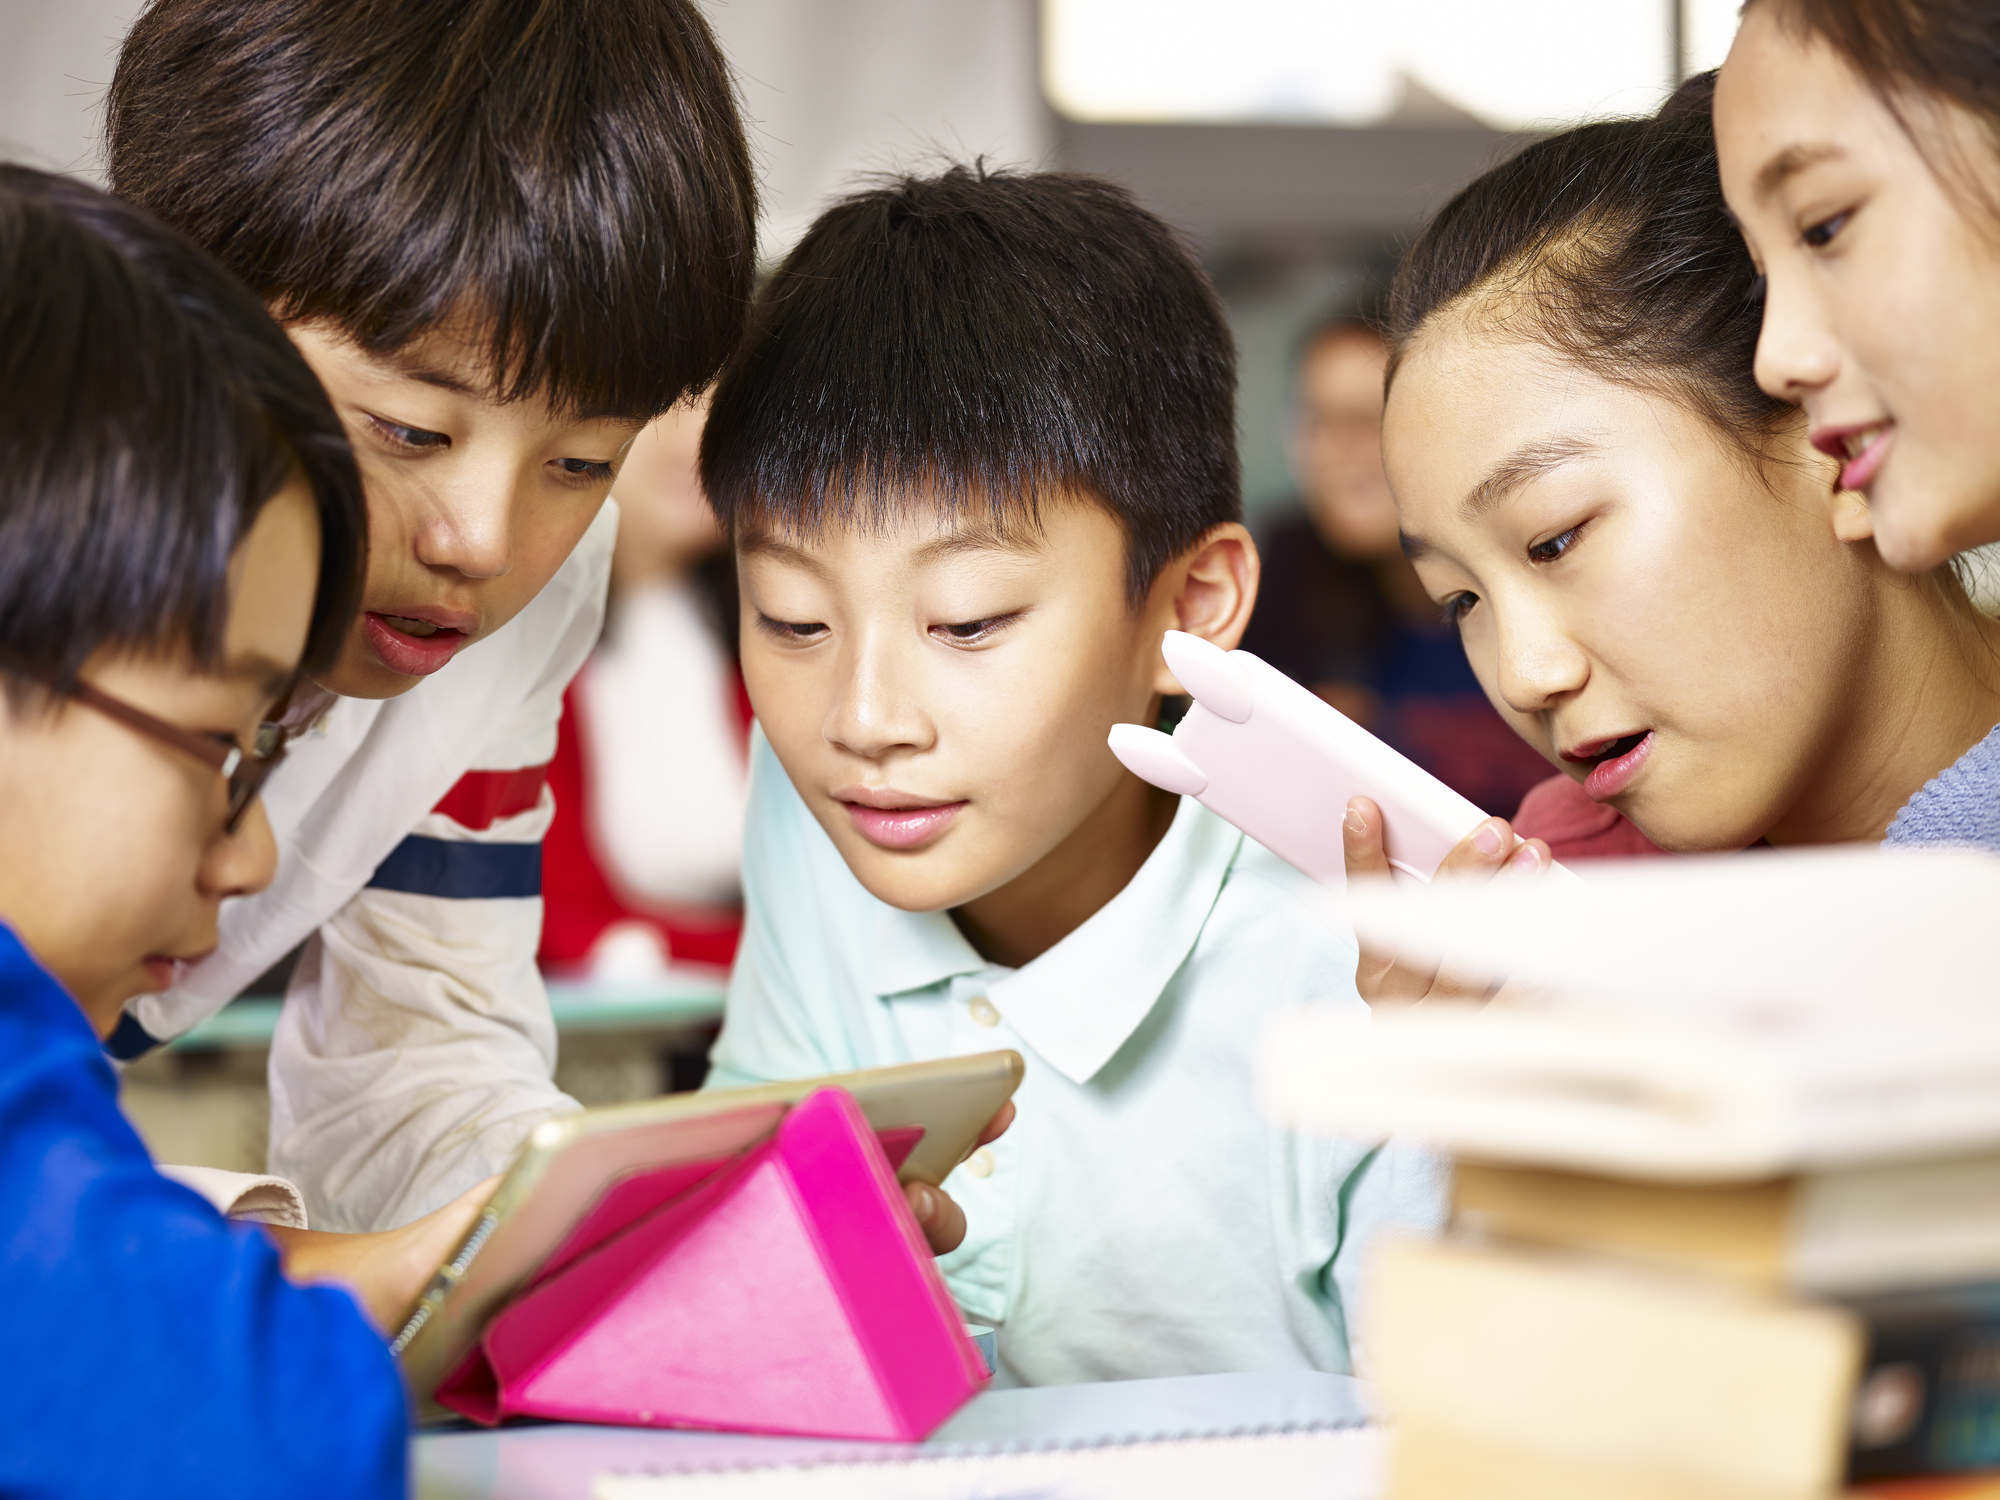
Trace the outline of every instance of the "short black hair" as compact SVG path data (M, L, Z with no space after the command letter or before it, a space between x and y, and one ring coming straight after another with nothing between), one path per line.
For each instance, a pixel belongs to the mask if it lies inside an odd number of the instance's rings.
M199 668L218 665L229 609L230 557L269 498L302 474L316 502L321 532L320 576L303 668L321 670L336 657L358 606L365 561L366 521L359 475L338 420L304 359L259 303L209 256L141 211L72 179L0 163L0 658L29 678L68 687L84 660L102 646L138 652L187 650ZM11 673L7 685L17 697L28 685Z
M327 320L372 353L392 353L430 331L465 325L484 343L496 392L505 400L541 393L559 410L646 421L708 383L738 336L754 273L755 185L731 76L695 0L153 0L128 33L108 96L106 132L111 186L206 247L287 321Z
M719 381L702 442L703 487L728 531L766 524L809 534L833 520L877 520L919 494L953 510L978 510L1001 526L1036 515L1039 502L1068 492L1104 505L1126 532L1128 592L1136 605L1164 566L1216 525L1242 516L1234 421L1235 351L1217 295L1188 245L1122 187L1091 176L954 166L934 177L901 177L842 200L821 216L758 293L748 334Z
M1390 300L1391 384L1399 363L1431 318L1471 296L1499 292L1521 299L1521 331L1606 378L1667 394L1749 450L1796 417L1796 408L1761 391L1754 377L1754 356L1762 319L1762 284L1721 194L1711 119L1713 71L1685 81L1655 117L1587 124L1530 145L1465 188L1427 225L1397 273Z

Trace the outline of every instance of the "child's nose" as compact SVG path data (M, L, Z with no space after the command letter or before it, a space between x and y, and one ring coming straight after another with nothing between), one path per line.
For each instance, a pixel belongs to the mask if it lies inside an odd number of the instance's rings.
M519 487L518 477L503 466L467 464L433 492L434 504L419 533L416 548L419 560L428 567L449 569L472 579L503 576L510 568L514 517Z
M209 845L198 876L203 893L217 898L255 894L268 886L275 872L277 853L275 839L261 801L255 801L246 809L234 832L219 832Z
M1760 387L1773 397L1801 405L1809 394L1825 388L1839 371L1838 347L1808 291L1794 287L1789 277L1767 282L1764 316L1754 359L1754 375Z
M842 666L843 684L830 710L823 732L829 741L857 755L875 759L898 748L928 748L935 740L935 726L921 708L922 697L911 677L912 665L883 645L863 645L854 649Z
M1588 657L1552 621L1532 615L1502 626L1499 633L1498 686L1504 702L1518 714L1535 714L1548 708L1559 698L1580 689L1589 677Z

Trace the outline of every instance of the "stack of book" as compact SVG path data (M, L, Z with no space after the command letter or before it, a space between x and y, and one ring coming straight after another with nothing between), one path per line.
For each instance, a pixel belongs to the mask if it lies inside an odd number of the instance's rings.
M1681 909L1715 896L1677 884L1698 875L1663 871L1611 879L1552 915L1518 891L1480 919L1496 937L1467 945L1468 924L1426 939L1540 985L1533 999L1486 1007L1430 1006L1379 1013L1365 1026L1304 1014L1269 1039L1265 1090L1278 1115L1302 1127L1427 1138L1455 1158L1453 1222L1442 1240L1391 1242L1377 1252L1360 1321L1359 1353L1393 1423L1390 1500L1805 1500L1859 1487L1884 1495L1999 1495L2000 1429L2000 970L1947 994L1843 991L1818 953L1811 983L1789 986L1765 953L1755 988L1721 982L1661 997L1657 967L1623 968L1617 955L1646 952L1638 925L1663 921L1698 950L1704 929ZM1825 864L1771 859L1762 863L1764 940L1784 944L1788 908L1824 924ZM1865 910L1868 881L1945 882L2000 903L2000 866L1947 861L1840 867L1841 883ZM1425 923L1450 925L1455 894L1359 900L1356 925L1408 945ZM1549 936L1585 925L1604 959L1585 972L1527 958L1538 923ZM1727 953L1709 953L1710 973L1743 973Z
M1377 1257L1364 1331L1372 1374L1397 1422L1391 1493L1397 1500L1724 1497L1797 1497L1833 1494L1845 1483L2000 1467L2000 1285L2000 1223L2000 1155L1889 1168L1818 1172L1752 1184L1676 1185L1460 1160L1456 1171L1454 1229L1443 1241L1388 1244ZM1943 1286L1911 1286L1944 1261L1964 1279Z

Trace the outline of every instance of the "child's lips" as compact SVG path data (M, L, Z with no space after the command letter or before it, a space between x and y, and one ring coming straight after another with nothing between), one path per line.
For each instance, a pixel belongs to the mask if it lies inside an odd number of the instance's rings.
M1613 738L1590 741L1560 752L1562 759L1575 764L1590 764L1591 768L1582 784L1587 795L1597 802L1609 801L1628 788L1649 757L1655 738L1650 729Z
M403 676L426 676L442 668L469 639L469 629L455 622L465 617L427 610L419 614L401 615L369 610L363 617L364 634L375 655L391 671Z
M185 973L215 952L214 945L199 952L183 956L156 954L145 956L141 965L148 977L152 992L160 992L171 988L181 980Z
M1895 423L1884 420L1869 423L1817 428L1808 435L1812 447L1844 462L1838 483L1841 489L1864 492L1880 470L1893 443Z
M895 850L912 850L923 846L939 837L967 804L965 800L939 801L886 790L877 791L863 788L846 788L834 795L844 805L857 832L879 847Z

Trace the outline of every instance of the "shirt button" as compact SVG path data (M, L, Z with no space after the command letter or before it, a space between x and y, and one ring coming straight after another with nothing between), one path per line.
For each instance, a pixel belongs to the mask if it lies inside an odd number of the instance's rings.
M980 1147L964 1162L964 1168L974 1176L982 1179L991 1176L995 1166L995 1160L990 1148Z
M1000 1023L1001 1017L996 1007L985 996L977 996L968 1002L968 1009L971 1019L978 1025L985 1028L992 1028Z

